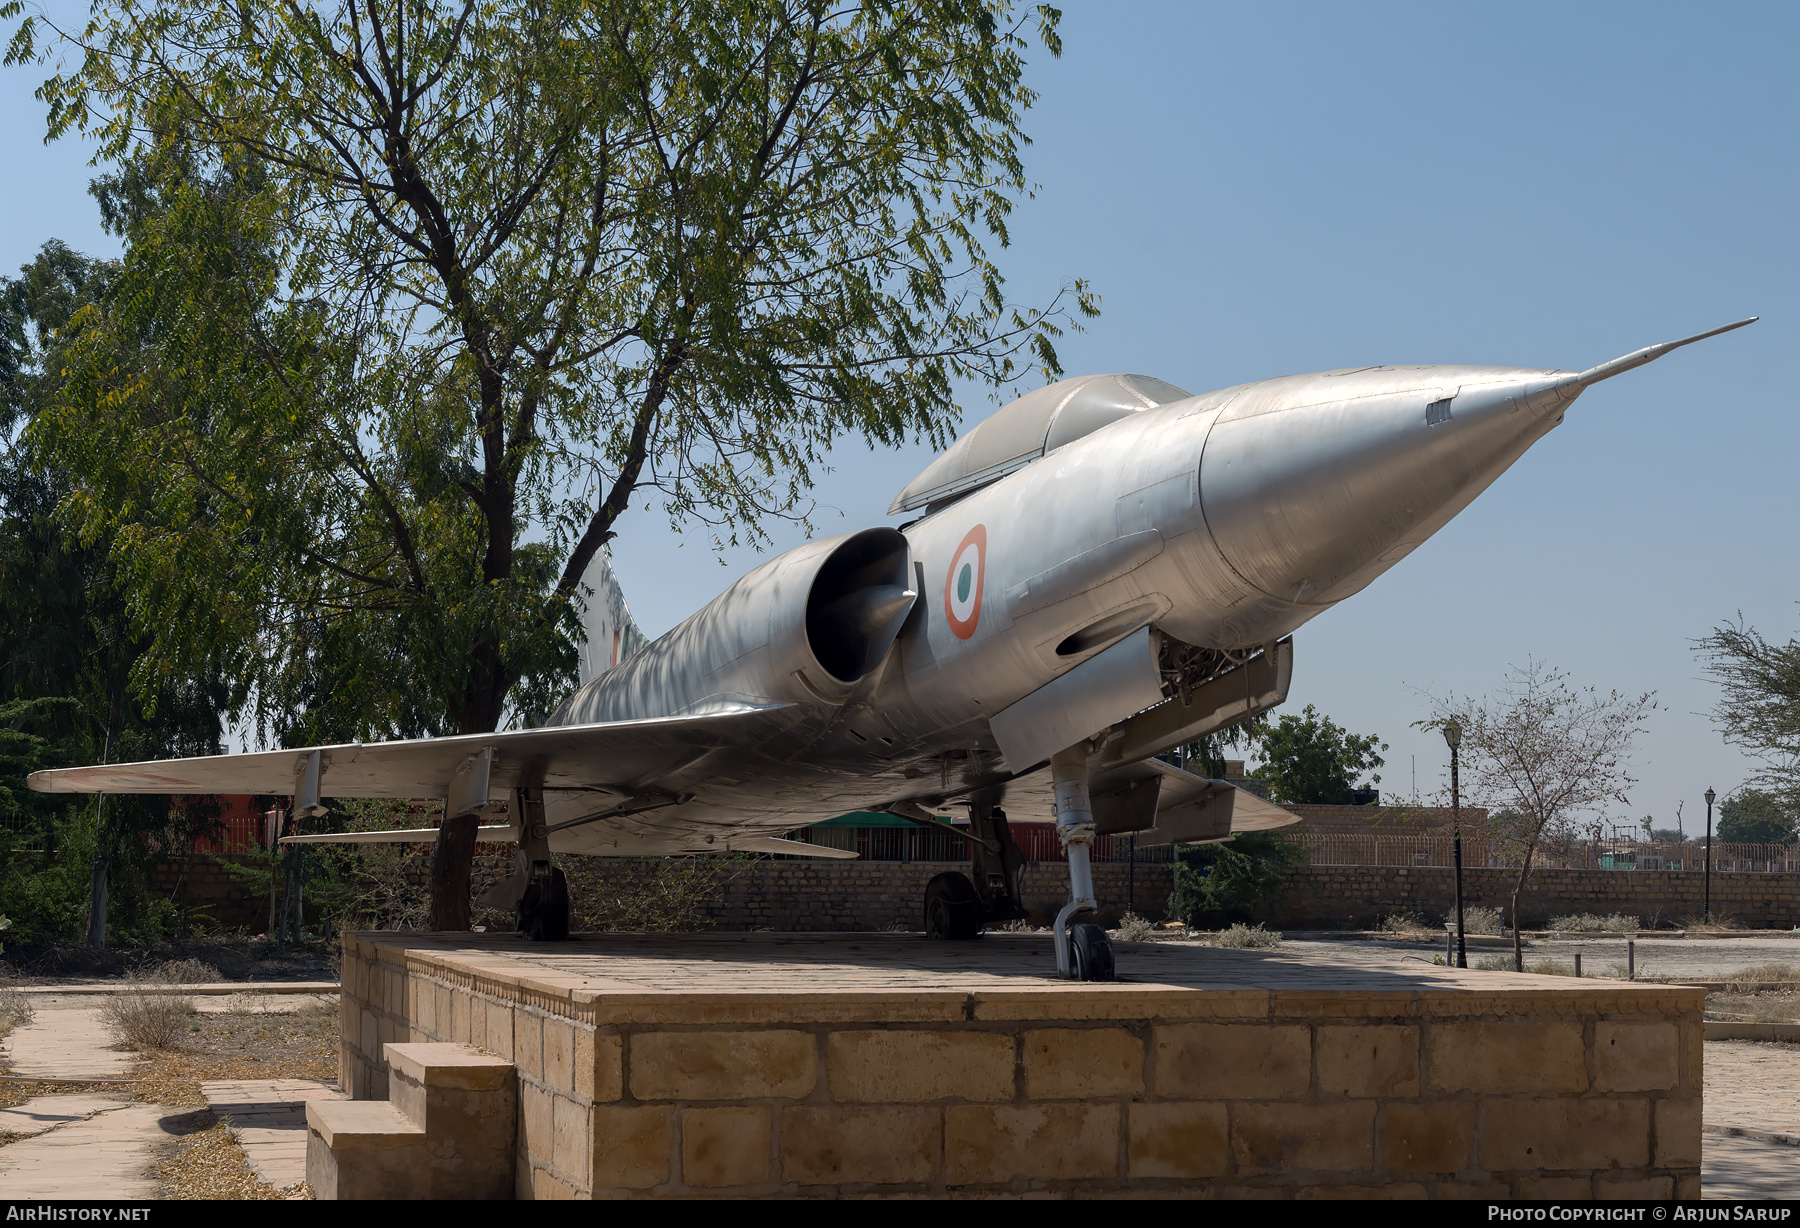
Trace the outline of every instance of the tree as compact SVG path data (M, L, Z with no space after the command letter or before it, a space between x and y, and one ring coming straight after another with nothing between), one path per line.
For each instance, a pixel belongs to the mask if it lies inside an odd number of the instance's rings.
M1060 375L1053 340L1097 301L1076 281L1040 311L1009 306L987 244L1005 245L1012 200L1028 189L1020 159L1029 33L1056 55L1058 11L979 0L829 7L815 0L613 0L381 1L260 5L100 2L84 30L58 30L42 15L19 19L7 60L49 60L48 32L79 52L80 66L44 83L51 136L85 131L115 167L111 221L128 240L117 286L76 357L70 396L42 425L43 445L82 480L67 506L90 539L106 533L152 644L136 680L222 669L280 741L484 731L549 707L572 680L581 576L631 503L657 497L674 522L697 517L721 540L762 540L765 516L804 516L805 491L827 447L848 434L882 445L951 437L958 380L1002 388L1032 364L1046 380ZM432 925L466 929L472 816L441 827ZM153 334L155 352L122 362L120 338Z
M1258 771L1270 784L1269 797L1277 802L1320 804L1350 804L1357 777L1384 764L1379 752L1389 748L1374 735L1354 735L1321 715L1309 703L1300 716L1286 715L1259 736L1258 745L1263 761ZM1375 774L1370 780L1377 785L1381 777Z
M1717 833L1721 840L1749 843L1792 843L1797 839L1794 814L1783 807L1776 797L1760 789L1745 786L1724 799L1721 805Z
M1196 926L1203 914L1226 914L1226 918L1273 894L1285 877L1288 868L1300 859L1299 849L1275 834L1250 832L1237 835L1233 840L1180 847L1174 870L1173 889L1168 902L1169 915Z
M1629 804L1624 791L1635 781L1626 773L1632 741L1656 706L1653 691L1636 697L1572 688L1563 672L1531 658L1523 667L1512 666L1492 697L1432 697L1434 720L1458 719L1463 729L1461 756L1465 791L1491 808L1490 831L1518 846L1522 864L1511 895L1515 968L1523 971L1522 944L1519 934L1520 901L1536 850L1546 838L1572 836L1577 814L1613 803Z
M1763 758L1764 769L1755 782L1763 795L1776 800L1790 814L1800 809L1800 639L1783 645L1770 642L1739 617L1737 622L1720 625L1694 645L1707 673L1720 685L1721 699L1711 712L1728 742L1745 747Z
M0 884L9 914L34 938L61 937L74 909L68 898L76 875L65 854L78 851L85 856L88 942L102 948L109 932L109 884L116 870L137 874L166 846L180 846L213 817L204 806L170 807L167 798L117 797L79 806L26 788L29 772L107 757L210 753L218 749L225 695L216 678L156 678L149 692L134 698L127 684L146 647L115 584L106 543L85 544L66 531L55 512L72 488L67 474L42 462L25 427L55 404L61 392L66 355L78 336L84 311L105 294L113 269L52 240L17 278L0 278L0 556L0 800L9 873ZM127 899L123 919L136 924L144 901Z

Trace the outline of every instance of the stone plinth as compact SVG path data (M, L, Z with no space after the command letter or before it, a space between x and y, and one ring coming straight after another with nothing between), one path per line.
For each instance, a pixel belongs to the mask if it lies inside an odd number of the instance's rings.
M972 943L928 943L917 935L600 935L536 946L507 935L363 934L344 938L342 1084L361 1100L389 1096L383 1045L411 1041L459 1042L511 1060L519 1078L517 1192L520 1197L833 1196L865 1194L1478 1197L1698 1197L1703 990L1447 969L1415 962L1345 968L1286 954L1150 944L1120 951L1120 984L1058 983L1048 936L994 934Z

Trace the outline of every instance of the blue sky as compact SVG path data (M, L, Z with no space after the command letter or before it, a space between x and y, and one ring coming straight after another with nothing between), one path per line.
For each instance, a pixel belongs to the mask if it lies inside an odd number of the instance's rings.
M1067 276L1088 277L1103 297L1104 315L1060 347L1068 372L1136 370L1200 391L1287 373L1372 364L1466 362L1582 368L1644 345L1756 313L1762 322L1589 390L1561 426L1456 521L1373 586L1299 631L1293 699L1390 742L1385 786L1437 788L1445 751L1406 727L1425 713L1414 688L1485 692L1512 663L1535 655L1602 689L1657 690L1665 707L1639 745L1630 813L1670 823L1682 798L1691 832L1709 784L1726 792L1751 771L1703 714L1714 700L1689 643L1736 612L1783 641L1799 632L1800 417L1790 373L1797 295L1795 219L1800 80L1790 64L1800 13L1793 5L1067 4L1062 60L1033 56L1028 170L1042 190L1018 208L1002 266L1018 301L1043 302ZM0 268L16 268L51 234L89 251L111 251L86 192L86 149L43 145L34 71L0 72L6 183L0 202ZM671 536L658 512L633 510L614 553L627 595L647 632L663 632L759 559L748 551L714 558L703 530ZM929 458L921 449L879 453L848 443L819 487L821 533L886 522L887 501ZM992 408L972 395L970 420Z

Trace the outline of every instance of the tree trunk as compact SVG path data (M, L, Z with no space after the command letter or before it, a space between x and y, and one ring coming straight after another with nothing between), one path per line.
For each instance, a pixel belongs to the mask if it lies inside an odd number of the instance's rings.
M108 909L108 855L103 846L97 849L92 869L90 913L87 937L88 945L95 951L105 950Z
M430 880L430 906L428 928L434 931L467 931L471 922L470 881L479 815L470 814L444 820L440 826L433 851Z
M1535 843L1527 848L1521 872L1515 884L1511 897L1513 940L1516 972L1523 972L1522 945L1519 901L1525 886L1535 848Z

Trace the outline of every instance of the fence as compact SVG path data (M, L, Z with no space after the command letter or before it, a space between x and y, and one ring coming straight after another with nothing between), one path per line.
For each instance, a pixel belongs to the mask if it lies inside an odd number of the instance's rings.
M1450 867L1453 863L1452 839L1446 835L1385 835L1302 832L1281 835L1282 839L1300 852L1302 864L1333 866ZM1533 859L1534 867L1545 869L1658 871L1665 870L1700 870L1705 866L1706 848L1702 841L1679 843L1580 841L1540 848ZM1712 842L1712 869L1721 873L1800 873L1800 845ZM1522 852L1516 845L1475 835L1463 836L1463 865L1470 868L1517 868L1522 862Z

